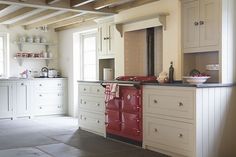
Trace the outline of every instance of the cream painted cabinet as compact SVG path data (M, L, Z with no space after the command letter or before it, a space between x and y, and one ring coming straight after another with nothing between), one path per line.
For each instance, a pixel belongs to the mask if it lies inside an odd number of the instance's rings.
M11 83L7 82L0 82L0 118L12 118L13 116L13 87Z
M80 82L78 83L79 93L78 97L79 101L79 127L82 129L95 133L99 135L105 136L105 107L104 88L98 83L84 83Z
M182 21L183 25L182 32L183 32L184 50L185 53L202 52L207 51L219 51L220 39L220 18L220 4L219 0L194 0L196 1L191 1L189 2L183 1L182 6Z
M16 109L14 111L17 117L31 116L31 106L32 108L31 102L32 104L31 99L32 93L31 88L30 81L19 81L18 83L17 81L14 87L15 91L16 92L14 98L15 96L15 101Z
M236 141L231 139L235 139L236 109L235 99L236 89L235 87L213 87L209 88L207 87L203 88L187 87L178 87L156 86L146 85L143 89L143 114L144 120L143 124L144 128L143 143L143 147L175 157L211 157L236 156L236 150L232 146L236 145Z
M98 29L98 58L102 59L103 58L114 58L114 27L115 27L113 23L112 22L108 22L108 23L99 24Z
M33 97L34 101L33 105L34 115L38 116L43 115L63 114L65 114L66 110L67 100L67 80L65 79L49 79L45 80L35 80L33 84L34 88Z
M188 156L193 156L194 146L194 120L195 94L195 90L192 88L185 88L150 86L144 86L143 97L143 101L144 109L143 113L144 121L144 133L143 146L146 148L156 148L159 150L164 150L167 152L174 153L179 155Z

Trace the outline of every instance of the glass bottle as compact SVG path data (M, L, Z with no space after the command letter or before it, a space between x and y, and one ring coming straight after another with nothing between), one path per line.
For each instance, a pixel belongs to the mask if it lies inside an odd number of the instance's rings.
M174 71L173 62L169 63L171 64L169 68L169 83L174 83Z

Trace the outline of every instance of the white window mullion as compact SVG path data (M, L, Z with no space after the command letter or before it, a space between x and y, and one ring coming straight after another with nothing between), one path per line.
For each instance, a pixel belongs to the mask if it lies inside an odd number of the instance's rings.
M96 48L96 32L91 32L89 33L81 34L81 53L81 75L83 80L95 80L97 75L96 71L97 65L97 58L96 53L97 55Z
M8 34L6 33L0 33L0 66L1 68L0 73L0 77L5 76L3 77L7 77L8 75L8 43L9 45L8 40Z

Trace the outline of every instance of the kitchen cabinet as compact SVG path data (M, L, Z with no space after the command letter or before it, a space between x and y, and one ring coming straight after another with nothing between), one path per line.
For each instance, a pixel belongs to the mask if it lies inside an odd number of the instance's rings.
M105 92L104 88L99 84L101 83L84 83L80 82L78 83L79 95L78 93L79 101L79 125L80 129L83 129L97 134L103 136L105 136L105 104L104 99L105 101L105 96L104 92Z
M28 117L46 115L65 114L67 109L67 79L36 79L30 80L24 79L26 80L16 80L0 81L0 118L9 118Z
M143 99L144 109L143 113L144 121L144 129L143 146L144 148L163 153L171 156L202 157L211 157L232 156L236 153L235 149L231 146L236 144L235 140L229 140L235 138L235 129L234 125L236 121L236 117L235 112L236 112L235 97L236 87L216 87L206 88L184 87L174 87L145 85L143 89Z
M66 79L49 79L45 80L37 80L33 81L33 86L34 90L33 94L33 98L35 101L33 104L33 115L37 116L44 115L63 114L65 114L66 110L67 100L67 83Z
M13 91L12 84L8 82L0 82L0 118L13 118L13 100L12 95L13 97Z
M31 88L30 81L19 81L14 84L15 93L14 99L15 101L15 107L16 109L14 110L16 117L23 117L28 116L30 117L32 113L31 111L32 103L31 99L32 93Z
M107 22L98 25L98 57L100 59L110 58L114 58L115 53L114 50L114 32L115 24L114 26L113 22Z
M187 53L200 52L219 51L220 47L220 26L220 4L219 0L197 0L193 1L182 1L182 24L183 40L184 52Z

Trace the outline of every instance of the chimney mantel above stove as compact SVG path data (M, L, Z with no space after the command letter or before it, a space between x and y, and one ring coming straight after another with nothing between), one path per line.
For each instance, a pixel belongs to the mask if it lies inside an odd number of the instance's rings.
M150 16L145 16L137 18L122 20L124 21L119 21L115 22L115 25L118 32L120 33L121 37L123 37L123 33L128 31L132 31L144 29L152 27L163 26L163 30L166 30L166 16L169 16L169 13L161 13L159 14L158 14Z

